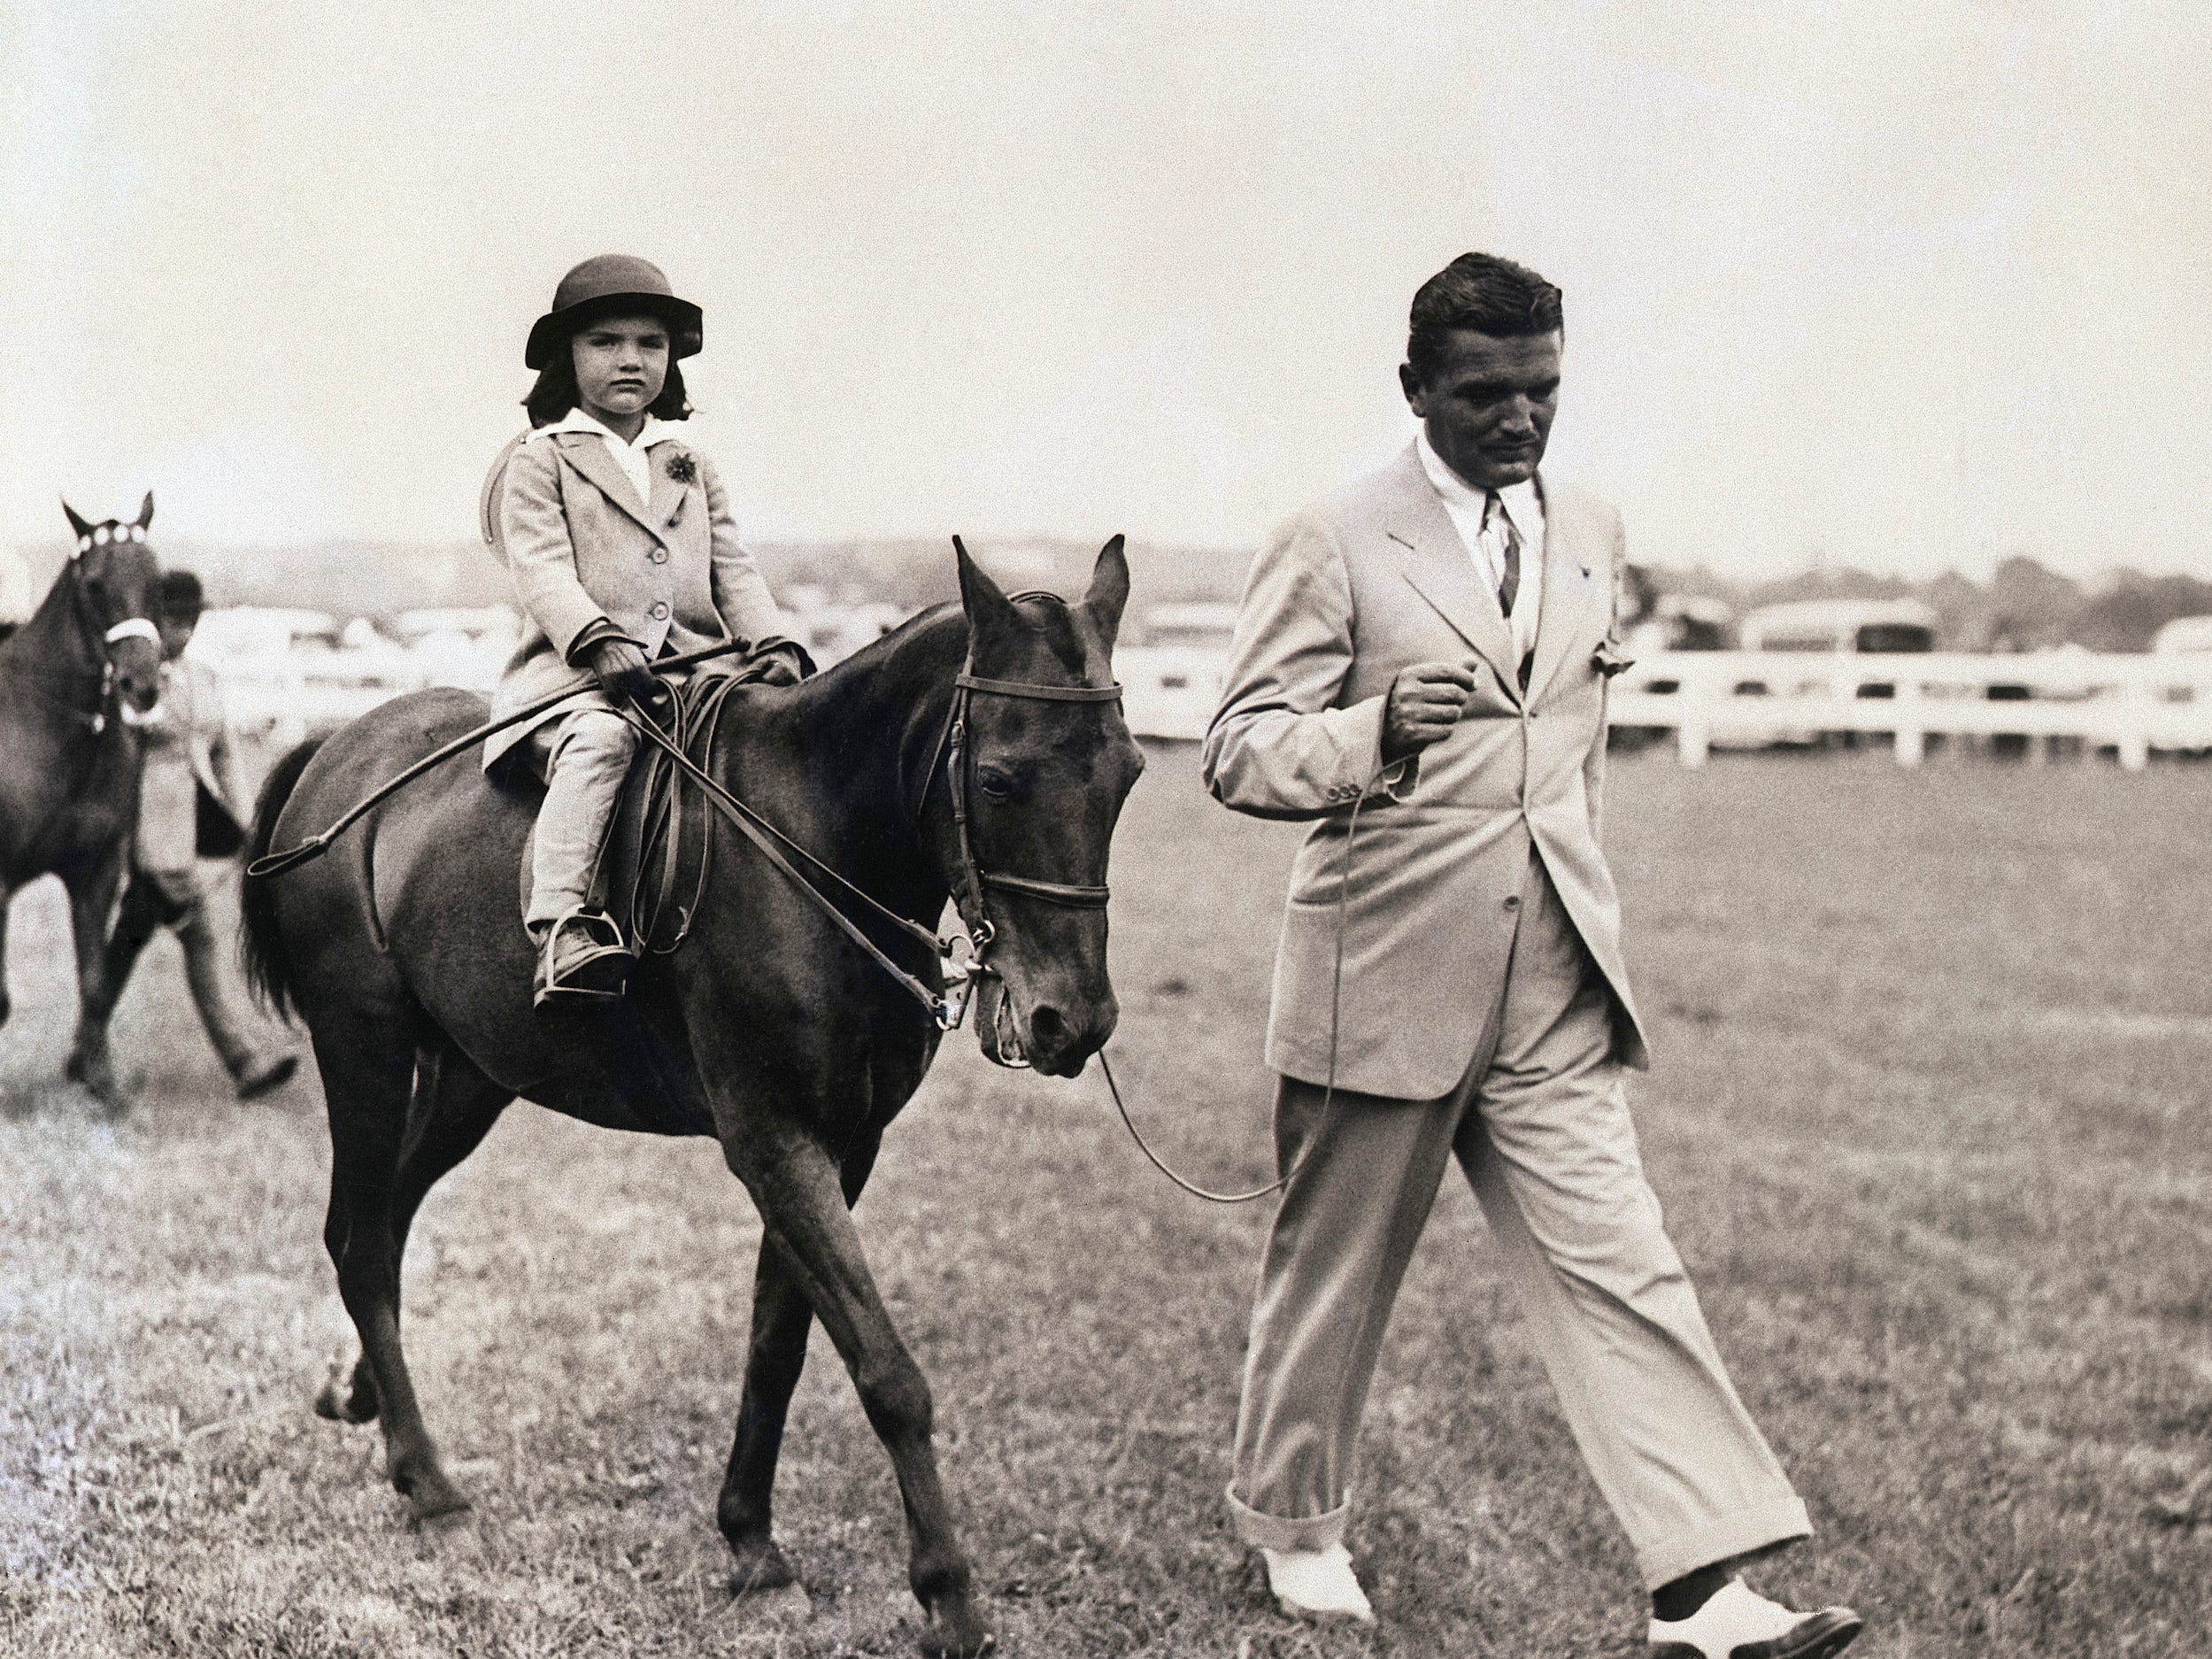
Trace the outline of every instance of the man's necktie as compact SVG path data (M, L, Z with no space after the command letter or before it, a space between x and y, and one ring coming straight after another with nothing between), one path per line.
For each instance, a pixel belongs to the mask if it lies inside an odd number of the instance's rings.
M1522 540L1497 491L1488 493L1485 510L1484 532L1491 540L1497 567L1502 573L1498 590L1502 613L1511 618L1521 581Z

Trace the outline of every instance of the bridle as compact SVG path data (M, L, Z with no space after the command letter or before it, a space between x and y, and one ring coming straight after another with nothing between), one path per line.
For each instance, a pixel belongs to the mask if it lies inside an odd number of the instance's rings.
M160 652L162 643L157 625L146 615L127 616L104 627L99 618L89 615L81 559L94 548L128 543L143 544L147 537L142 526L109 522L80 533L66 575L71 585L72 617L86 637L97 634L102 641L102 663L96 673L97 687L85 682L93 697L91 706L52 695L38 682L54 675L50 666L20 671L20 675L39 697L83 722L94 736L105 732L108 706L115 695L112 647L126 638L144 637ZM126 726L142 725L149 718L126 705L117 710Z
M909 817L917 832L937 778L944 776L950 797L959 868L952 897L967 937L948 938L897 912L818 858L725 788L687 752L690 746L630 706L620 710L623 718L701 791L705 799L906 993L923 1006L942 1032L960 1030L981 980L996 973L988 958L998 932L988 912L985 893L993 889L1073 908L1103 909L1110 898L1106 884L1070 884L987 869L975 854L971 827L974 760L967 732L972 698L982 695L1061 703L1104 703L1121 698L1120 684L1066 686L988 678L973 674L971 661L954 677L952 704ZM900 932L933 950L942 964L947 989L942 995L896 962L818 884L792 862L793 856L819 877ZM1020 1069L1027 1061L1002 1059L1001 1062ZM1011 1053L1001 1032L1001 1055Z
M938 748L944 763L933 760L914 816L917 825L931 784L941 773L946 779L955 830L960 878L952 897L967 933L968 954L957 967L961 979L960 999L949 1017L938 1016L942 1029L957 1030L980 978L993 972L987 956L998 936L985 901L988 891L995 889L1069 908L1104 909L1111 894L1105 884L1070 884L987 869L975 854L971 828L974 758L968 741L968 715L975 694L1021 699L1081 704L1118 703L1123 693L1121 684L1063 686L983 677L966 666L954 680L953 698ZM1001 1032L1001 1062L1018 1067L1027 1062L1011 1060Z

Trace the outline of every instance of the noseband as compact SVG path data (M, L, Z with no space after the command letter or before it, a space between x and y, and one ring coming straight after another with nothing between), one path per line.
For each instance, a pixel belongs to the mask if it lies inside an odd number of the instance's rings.
M71 583L71 612L87 637L97 631L103 646L96 686L90 686L93 706L87 709L73 700L55 698L35 682L31 689L42 699L65 708L96 736L107 729L108 704L114 693L115 666L112 648L125 639L143 637L159 652L163 644L157 625L146 615L127 616L102 629L98 619L87 614L89 607L77 560L95 547L146 541L143 527L104 524L80 535L71 557L67 577ZM126 725L143 724L147 718L127 706L119 710ZM40 678L50 677L58 671L42 664L35 670Z

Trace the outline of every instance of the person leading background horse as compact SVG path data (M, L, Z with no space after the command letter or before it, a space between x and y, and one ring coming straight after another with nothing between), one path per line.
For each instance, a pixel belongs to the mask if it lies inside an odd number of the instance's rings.
M185 655L204 609L203 586L195 572L172 568L159 576L155 618L163 652L159 700L138 723L143 751L137 822L128 862L128 881L107 943L99 987L86 1001L76 1065L90 1066L89 1048L105 1049L108 1024L145 945L161 927L173 930L182 951L187 983L198 1015L241 1100L252 1100L281 1086L297 1069L297 1054L263 1041L238 1007L227 949L218 938L200 872L201 857L229 859L243 845L244 799L220 677L212 667Z

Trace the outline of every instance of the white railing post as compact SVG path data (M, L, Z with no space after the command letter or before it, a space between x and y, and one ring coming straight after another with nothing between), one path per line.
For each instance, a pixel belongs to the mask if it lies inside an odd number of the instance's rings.
M2148 706L2142 674L2131 662L2123 667L2118 688L2118 726L2116 746L2118 761L2123 768L2130 771L2143 770L2147 765L2149 750L2147 728Z
M1708 757L1710 735L1707 701L1716 694L1707 675L1701 673L1683 675L1676 695L1683 700L1682 714L1677 734L1680 765L1693 769L1704 767Z
M1922 687L1916 680L1900 675L1893 686L1895 759L1901 767L1918 767L1924 754L1925 733L1921 708Z

